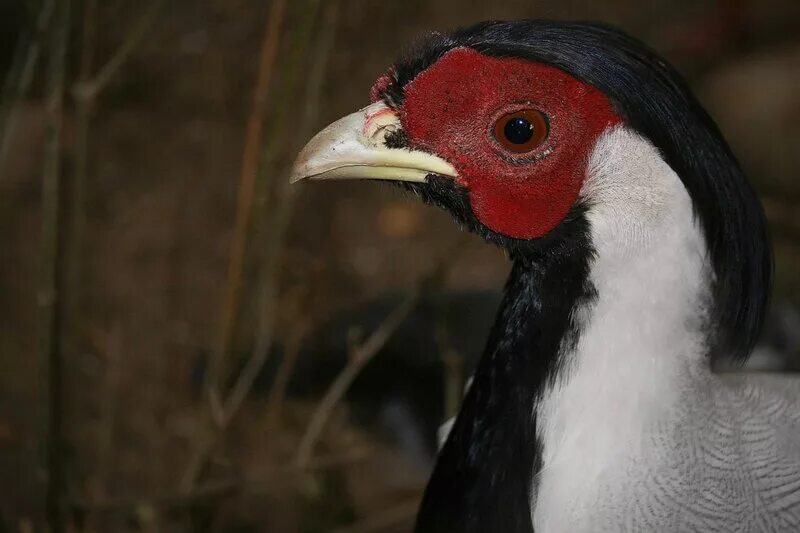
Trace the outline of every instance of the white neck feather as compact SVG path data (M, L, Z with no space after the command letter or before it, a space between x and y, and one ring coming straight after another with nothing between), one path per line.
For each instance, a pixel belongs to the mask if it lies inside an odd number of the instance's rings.
M542 470L537 474L538 492L532 505L535 531L558 531L551 519L563 524L563 511L589 505L605 474L624 458L635 456L647 432L667 418L686 388L708 371L703 346L704 308L711 278L704 239L692 212L691 200L679 178L648 141L622 126L604 133L591 156L581 198L589 204L588 215L596 255L592 262L590 277L598 296L594 301L575 315L581 331L577 344L562 354L564 364L536 407L538 435L542 443Z

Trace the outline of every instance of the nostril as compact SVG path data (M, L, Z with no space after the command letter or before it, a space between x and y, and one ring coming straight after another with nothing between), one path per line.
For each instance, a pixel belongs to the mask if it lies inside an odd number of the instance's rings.
M391 136L397 133L400 129L399 124L385 124L387 125L382 125L377 128L370 138L373 143L377 145L380 144L384 144L386 139Z
M379 103L366 108L363 130L364 137L374 146L383 145L387 136L391 136L401 129L400 121L397 115L394 111L383 104Z

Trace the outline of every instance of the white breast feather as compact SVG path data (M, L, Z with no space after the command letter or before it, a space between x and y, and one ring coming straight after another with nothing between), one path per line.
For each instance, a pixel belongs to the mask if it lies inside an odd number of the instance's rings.
M800 524L800 455L791 456L791 448L784 464L769 455L779 453L775 450L776 436L765 436L751 427L748 435L742 428L742 416L767 421L768 428L783 424L784 442L800 442L800 428L786 413L791 403L765 400L764 387L738 384L732 387L710 373L704 354L702 329L711 273L701 230L693 215L690 197L678 177L661 158L654 146L625 127L617 127L600 137L588 164L587 178L580 194L589 203L588 218L596 254L589 276L597 291L597 300L575 314L582 331L576 347L563 355L566 363L536 407L538 433L543 445L542 470L536 474L537 493L533 496L532 515L536 533L596 531L751 531L740 526L755 522L731 511L726 517L721 510L751 499L741 479L764 475L752 473L762 467L755 464L770 463L777 478L772 484L754 479L777 494L783 518L774 520L772 530L781 530L782 524ZM746 444L748 436L761 434L763 442ZM773 406L769 413L762 413L754 405ZM750 516L763 517L765 514L756 508Z

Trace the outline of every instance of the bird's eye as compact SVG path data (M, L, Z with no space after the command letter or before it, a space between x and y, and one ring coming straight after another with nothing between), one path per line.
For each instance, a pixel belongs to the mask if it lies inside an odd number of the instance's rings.
M498 142L505 148L513 152L520 153L532 150L544 142L548 135L549 128L547 118L542 112L532 109L526 109L504 115L497 120L494 127L494 135Z

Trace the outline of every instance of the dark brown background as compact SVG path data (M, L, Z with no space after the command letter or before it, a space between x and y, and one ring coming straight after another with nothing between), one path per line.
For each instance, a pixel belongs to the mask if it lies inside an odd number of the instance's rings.
M250 0L176 0L165 2L152 18L145 35L96 100L90 123L79 282L80 312L66 317L68 344L63 353L65 393L58 415L63 422L64 515L77 531L331 531L407 531L428 468L405 449L351 421L346 402L333 412L315 453L342 460L336 466L300 471L290 466L316 399L288 397L278 418L269 404L269 384L259 382L215 447L209 465L193 489L181 492L179 483L206 430L207 408L199 385L217 339L233 230L245 132L269 2ZM317 113L312 111L312 131L366 104L369 86L408 42L425 30L442 30L482 20L536 17L603 20L620 26L663 52L684 74L722 128L763 199L773 233L777 262L776 302L800 303L800 179L800 4L795 0L728 0L691 2L682 0L418 1L324 0L307 40L299 36L313 2L288 2L267 104L260 182L267 193L257 202L243 281L242 299L227 369L232 379L251 353L258 310L259 269L278 231L270 218L284 198L279 182L308 131L309 79L321 46L328 48ZM289 219L285 251L279 258L274 342L283 347L314 335L315 328L339 315L342 338L367 315L364 336L393 306L370 303L377 296L406 294L460 236L447 215L419 204L391 187L360 183L302 185ZM45 370L38 352L41 323L36 294L41 263L41 193L44 132L48 118L45 106L46 52L29 89L17 106L9 153L0 176L0 532L42 528L47 470L43 461ZM501 252L471 238L464 243L437 293L499 289L509 268ZM147 1L98 1L91 73L98 72L149 8ZM60 161L68 194L75 175L77 118L73 92L80 69L85 3L74 0L67 58L64 143ZM29 30L42 1L5 0L0 6L0 74L8 74L19 35ZM450 336L476 335L454 326ZM337 368L315 378L331 382ZM386 366L391 380L408 379ZM297 85L286 89L297 67ZM352 450L364 450L358 458L346 459ZM326 27L334 33L326 45Z

